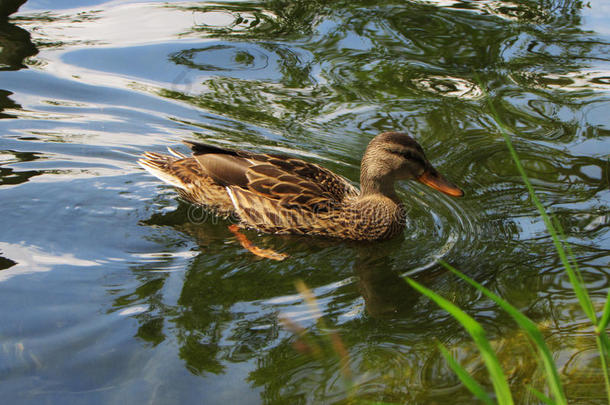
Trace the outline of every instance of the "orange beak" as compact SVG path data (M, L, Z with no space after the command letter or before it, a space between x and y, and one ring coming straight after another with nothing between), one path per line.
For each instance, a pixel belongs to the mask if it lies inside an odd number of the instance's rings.
M447 180L434 169L430 168L424 172L421 176L416 180L426 185L453 197L461 197L464 195L463 191L453 184Z

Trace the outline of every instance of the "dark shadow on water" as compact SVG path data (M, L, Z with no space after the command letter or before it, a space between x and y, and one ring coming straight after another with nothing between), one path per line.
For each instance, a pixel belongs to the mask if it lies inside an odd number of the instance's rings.
M0 2L0 19L4 19L6 18L11 14L16 13L19 8L22 5L27 1L25 0L2 0L2 2Z
M18 263L10 259L0 256L0 270L4 270L9 268L17 264Z
M9 91L3 90L0 89L0 119L11 118L16 118L14 114L7 113L2 112L7 109L22 109L21 105L14 102L10 97L13 93Z
M26 58L37 54L38 50L32 42L29 32L9 22L0 20L0 46L2 50L0 54L0 71L5 70L18 70L26 67L23 62Z
M30 178L44 174L44 172L39 170L26 170L22 171L7 167L3 167L0 164L0 185L16 185L27 182ZM0 154L11 155L11 163L22 162L30 162L40 158L37 153L31 152L23 152L8 150L0 151Z
M30 33L23 29L7 21L7 17L18 10L18 9L26 0L2 0L0 4L0 71L5 70L18 70L24 68L23 60L38 53L36 46L32 43Z
M32 43L30 33L23 29L7 21L7 17L18 10L18 9L26 0L4 0L0 2L0 71L12 71L26 68L23 62L25 58L38 54L36 46ZM30 178L42 174L42 172L36 170L18 171L12 168L0 167L0 185L14 185L26 182ZM13 119L17 118L14 114L2 112L6 110L19 110L23 107L9 98L13 93L10 91L0 89L0 119ZM21 152L9 150L2 150L0 153L12 155L19 162L24 162L31 161L38 158L35 153L27 152Z

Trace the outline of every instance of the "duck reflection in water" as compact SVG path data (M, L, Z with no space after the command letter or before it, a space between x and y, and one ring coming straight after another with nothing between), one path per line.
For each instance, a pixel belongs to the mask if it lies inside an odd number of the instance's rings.
M193 224L192 217L201 213L194 213L191 205L181 202L175 211L154 214L141 224L148 226L169 226L188 236L188 240L194 240L200 248L206 252L198 255L196 261L202 266L204 262L215 261L207 264L218 267L219 277L226 271L232 272L249 267L254 271L266 270L260 277L272 277L266 284L278 284L274 287L269 286L266 291L272 295L249 297L255 300L265 299L294 293L293 281L298 278L317 283L333 283L339 278L348 279L355 275L355 286L351 290L360 294L364 300L366 312L373 318L401 317L408 313L420 296L405 281L392 263L391 254L402 241L398 239L372 244L364 244L360 242L343 242L339 240L326 238L309 238L294 235L262 236L262 241L276 249L302 252L308 260L304 261L296 254L292 265L270 265L261 260L234 255L234 245L224 243L230 235L226 226L230 221L226 220L211 220L215 217L199 218L201 222ZM311 254L314 250L324 264L313 261ZM328 266L330 271L312 268L324 265ZM325 272L324 276L315 273ZM242 296L235 299L248 299ZM188 272L196 270L193 266ZM210 284L217 284L209 279ZM205 290L206 286L199 286ZM219 257L225 259L213 259Z
M389 243L393 246L384 246L380 249L362 248L358 252L358 257L353 266L354 273L357 278L358 288L365 302L365 308L369 316L376 318L384 318L401 317L410 312L420 296L409 286L398 272L394 270L389 255L395 243Z

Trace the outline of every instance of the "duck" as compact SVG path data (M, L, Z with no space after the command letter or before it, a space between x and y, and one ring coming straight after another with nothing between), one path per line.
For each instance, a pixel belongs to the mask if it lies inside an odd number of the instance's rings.
M440 174L427 159L421 146L405 132L385 132L373 137L362 156L359 189L346 178L322 166L295 157L272 153L260 153L226 148L189 140L182 141L191 149L192 155L187 156L168 147L170 155L146 151L137 162L150 174L175 187L182 198L191 203L202 206L217 216L237 218L239 228L250 228L264 233L310 235L361 241L375 241L393 238L402 232L406 225L406 207L396 193L395 182L405 180L417 181L451 197L463 197L463 191Z

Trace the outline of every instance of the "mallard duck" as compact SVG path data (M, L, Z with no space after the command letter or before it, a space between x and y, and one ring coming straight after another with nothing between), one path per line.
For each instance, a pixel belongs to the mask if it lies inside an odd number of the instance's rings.
M276 154L266 154L227 149L192 141L183 141L194 153L189 157L169 149L172 156L146 152L138 163L151 174L176 187L183 198L190 202L204 206L217 215L238 217L241 227L249 227L266 233L316 235L355 240L383 240L397 235L404 229L406 212L393 187L397 180L415 180L451 196L460 197L463 192L439 174L427 160L421 147L413 138L402 132L385 132L375 137L369 144L361 161L360 191L345 178L321 166L293 157Z

